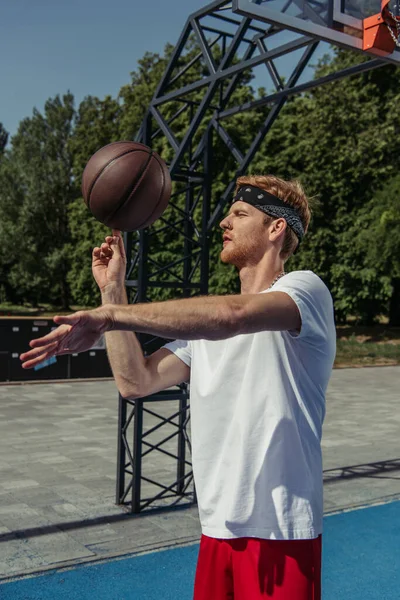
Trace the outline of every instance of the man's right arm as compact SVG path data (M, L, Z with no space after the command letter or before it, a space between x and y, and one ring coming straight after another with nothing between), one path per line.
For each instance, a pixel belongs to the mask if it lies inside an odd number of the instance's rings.
M162 348L148 357L145 357L135 333L127 331L110 331L105 334L108 358L118 390L123 397L129 399L144 397L188 380L190 376L190 368L169 350ZM102 304L128 304L125 287L117 284L109 284L102 292Z

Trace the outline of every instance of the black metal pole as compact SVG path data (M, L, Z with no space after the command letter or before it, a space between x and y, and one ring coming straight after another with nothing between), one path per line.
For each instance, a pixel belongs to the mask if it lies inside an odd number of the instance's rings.
M183 265L183 288L182 292L184 297L190 297L191 293L190 282L190 278L192 263L193 242L192 244L193 228L190 219L191 212L193 205L194 192L193 185L190 185L190 176L188 179L189 184L185 196L185 209L186 217L184 225L184 232L185 236L184 247L184 253L185 259ZM184 422L186 417L187 403L187 394L182 389L179 398L179 427L177 439L178 448L177 449L177 484L176 491L179 496L184 492L184 484L186 452L186 444L184 432ZM188 164L192 163L192 145L190 143L188 153ZM190 108L190 117L193 118L193 105Z
M186 459L186 442L184 432L184 427L188 405L188 397L186 389L182 389L179 399L179 421L178 447L177 476L177 488L176 490L178 495L182 495L183 491L184 491L186 467L185 463Z
M126 423L127 407L127 403L119 393L119 398L118 402L119 406L118 425L117 455L117 471L116 494L116 504L121 504L125 489L126 461L126 450L123 438L123 429Z
M142 459L142 446L143 424L143 399L139 398L134 401L135 411L134 417L133 440L133 465L132 480L131 513L139 513L141 509L141 481Z
M204 135L204 143L203 166L204 172L203 193L202 216L201 260L201 294L204 295L208 294L209 266L210 242L211 244L210 232L208 228L208 223L210 215L211 199L212 189L211 191L212 179L212 155L213 133L213 127L209 125Z

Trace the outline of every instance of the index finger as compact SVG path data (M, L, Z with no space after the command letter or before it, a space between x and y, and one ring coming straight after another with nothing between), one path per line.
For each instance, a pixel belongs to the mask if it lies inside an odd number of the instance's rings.
M19 358L22 362L22 366L25 370L33 367L45 360L55 355L56 353L57 344L53 343L39 348L31 350L27 352L21 354Z
M113 230L113 237L117 239L118 247L123 258L124 259L126 259L126 256L124 242L123 237L120 230L114 229Z
M35 348L61 340L64 336L66 332L65 326L61 325L49 333L44 336L40 338L36 338L30 341L28 345L32 348Z

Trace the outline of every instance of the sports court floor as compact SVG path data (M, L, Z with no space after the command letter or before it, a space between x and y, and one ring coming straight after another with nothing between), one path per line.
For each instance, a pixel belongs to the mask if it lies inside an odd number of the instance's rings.
M113 382L66 382L55 384L0 385L0 596L3 600L60 598L137 600L159 598L191 598L200 531L196 507L130 517L114 503L117 412L117 400ZM400 454L399 367L335 370L329 388L323 442L324 465L325 517L323 568L323 599L330 600L344 598L382 600L399 598L400 498ZM167 476L170 468L161 455L148 463L151 475ZM167 414L171 406L158 407Z
M3 600L52 600L56 598L63 600L120 600L124 599L143 600L176 599L191 600L198 545L189 546L155 552L139 556L106 561L96 565L86 566L65 570L56 570L41 576L26 578L4 584L1 591ZM323 568L323 599L328 600L337 600L341 598L356 600L393 600L399 597L400 575L400 531L397 525L400 521L400 501L325 517Z

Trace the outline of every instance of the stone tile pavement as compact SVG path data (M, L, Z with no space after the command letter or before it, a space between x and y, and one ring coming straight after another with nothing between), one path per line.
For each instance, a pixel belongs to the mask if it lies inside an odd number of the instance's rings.
M114 381L70 381L59 383L0 385L0 579L26 573L129 553L143 552L169 546L194 542L199 539L200 531L196 507L154 512L133 516L115 504L116 460L118 401ZM325 512L332 512L367 503L386 501L400 496L400 367L395 367L334 370L329 388L323 440L325 496ZM146 467L150 475L172 482L174 463L162 454L150 455ZM165 416L177 409L174 401L153 406ZM150 416L144 427L150 428L156 421ZM167 447L173 452L176 442L172 439Z

